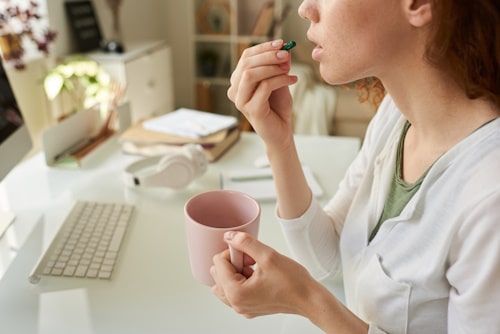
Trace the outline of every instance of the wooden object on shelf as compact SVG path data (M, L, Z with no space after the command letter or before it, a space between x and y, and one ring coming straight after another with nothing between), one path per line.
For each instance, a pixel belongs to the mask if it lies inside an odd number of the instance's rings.
M268 34L270 36L274 36L276 35L278 30L282 28L283 23L287 17L292 7L290 3L287 3L282 10L280 15L278 17L274 18L273 22Z
M252 33L253 36L269 36L270 32L271 32L274 20L274 16L275 6L273 0L264 4L261 9L259 14L256 20Z
M237 54L238 58L241 58L242 55L244 50L248 48L250 45L251 44L244 42L240 42L242 43L238 43L237 48Z
M213 95L211 91L211 83L208 81L202 81L204 82L199 82L197 85L197 100L196 109L208 112L214 112L214 108Z

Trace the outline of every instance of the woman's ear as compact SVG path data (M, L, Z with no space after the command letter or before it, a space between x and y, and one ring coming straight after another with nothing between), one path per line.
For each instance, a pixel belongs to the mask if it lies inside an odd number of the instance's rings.
M413 26L417 27L421 27L425 26L431 22L432 18L432 0L404 0L405 6L405 10L407 17L409 23Z

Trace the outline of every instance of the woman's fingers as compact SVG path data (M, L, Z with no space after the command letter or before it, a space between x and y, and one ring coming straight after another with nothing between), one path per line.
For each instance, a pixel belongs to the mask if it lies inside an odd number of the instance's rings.
M268 51L275 50L279 50L284 45L284 41L281 39L276 39L278 40L274 40L261 43L248 48L243 51L242 56L243 57L248 57Z
M277 76L288 75L290 68L289 62L287 60L286 62L277 64L261 64L260 66L241 69L237 74L238 78L233 80L228 90L228 96L231 101L235 102L237 101L248 100L257 85L261 82Z
M262 108L261 104L267 104L269 98L272 92L277 89L291 84L295 82L295 79L287 74L288 71L274 68L267 71L265 68L259 68L246 74L242 79L242 81L234 95L233 101L238 109L242 111L245 111L247 105L254 107L256 111L260 110ZM252 105L253 99L257 105Z
M226 232L224 236L225 241L233 247L238 250L245 254L249 259L253 259L253 263L259 263L260 259L266 256L274 250L251 235L247 233L243 232L233 231L235 232Z
M241 55L236 68L232 74L230 82L231 84L235 84L240 81L239 75L241 70L246 68L258 66L259 60L265 62L266 58L258 57L255 56L260 56L268 52L275 51L279 50L283 42L282 40L278 40L270 42L262 43L251 47L244 50Z
M263 43L245 50L242 55L235 70L232 74L230 80L231 87L228 91L228 97L234 102L237 93L241 89L240 85L250 80L250 82L255 83L266 78L285 73L289 70L289 59L290 55L288 51L279 50L283 42L278 39L276 48L272 46L272 42ZM258 69L257 72L253 70Z
M288 69L282 69L280 65L261 65L261 66L242 69L238 75L239 78L233 82L228 90L228 96L234 103L237 100L241 100L243 95L241 94L245 91L252 91L251 87L255 86L261 81L273 77L287 73Z

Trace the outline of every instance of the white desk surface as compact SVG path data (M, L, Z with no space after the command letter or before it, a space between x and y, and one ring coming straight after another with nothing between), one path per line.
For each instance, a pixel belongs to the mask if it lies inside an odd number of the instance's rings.
M244 133L240 141L217 162L210 165L207 172L183 190L159 189L128 189L122 183L122 171L126 164L139 158L124 155L119 151L115 140L111 140L98 153L93 164L79 170L64 170L46 167L42 154L37 155L18 166L0 185L0 199L8 202L8 209L17 214L17 219L0 242L0 264L13 253L17 253L0 281L0 333L32 334L59 333L267 333L321 333L306 319L292 315L275 315L247 319L236 313L213 296L211 289L193 280L189 266L184 225L183 206L188 198L199 192L219 188L219 172L228 168L251 166L256 157L264 154L262 142L255 134ZM40 255L75 200L123 201L136 204L136 215L124 240L118 264L111 281L68 278L43 277L38 285L28 283L28 276ZM359 140L354 138L297 136L297 144L302 162L310 166L326 192L319 200L324 203L333 194L344 172L359 149ZM260 239L284 254L289 254L279 226L274 217L275 202L262 202ZM337 295L343 299L341 280L333 280L323 282Z

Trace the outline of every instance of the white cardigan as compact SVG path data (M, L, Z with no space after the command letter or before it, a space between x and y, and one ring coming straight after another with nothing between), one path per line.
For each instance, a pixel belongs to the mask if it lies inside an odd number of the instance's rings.
M370 333L491 333L500 331L500 119L495 120L471 134L446 153L432 166L418 191L399 216L384 222L375 238L368 245L368 239L381 214L394 168L397 145L405 120L390 97L386 97L370 125L361 151L349 169L336 194L323 209L315 199L302 217L291 220L280 220L285 236L295 258L309 269L312 275L318 279L334 274L342 267L347 304L352 311L370 324Z

